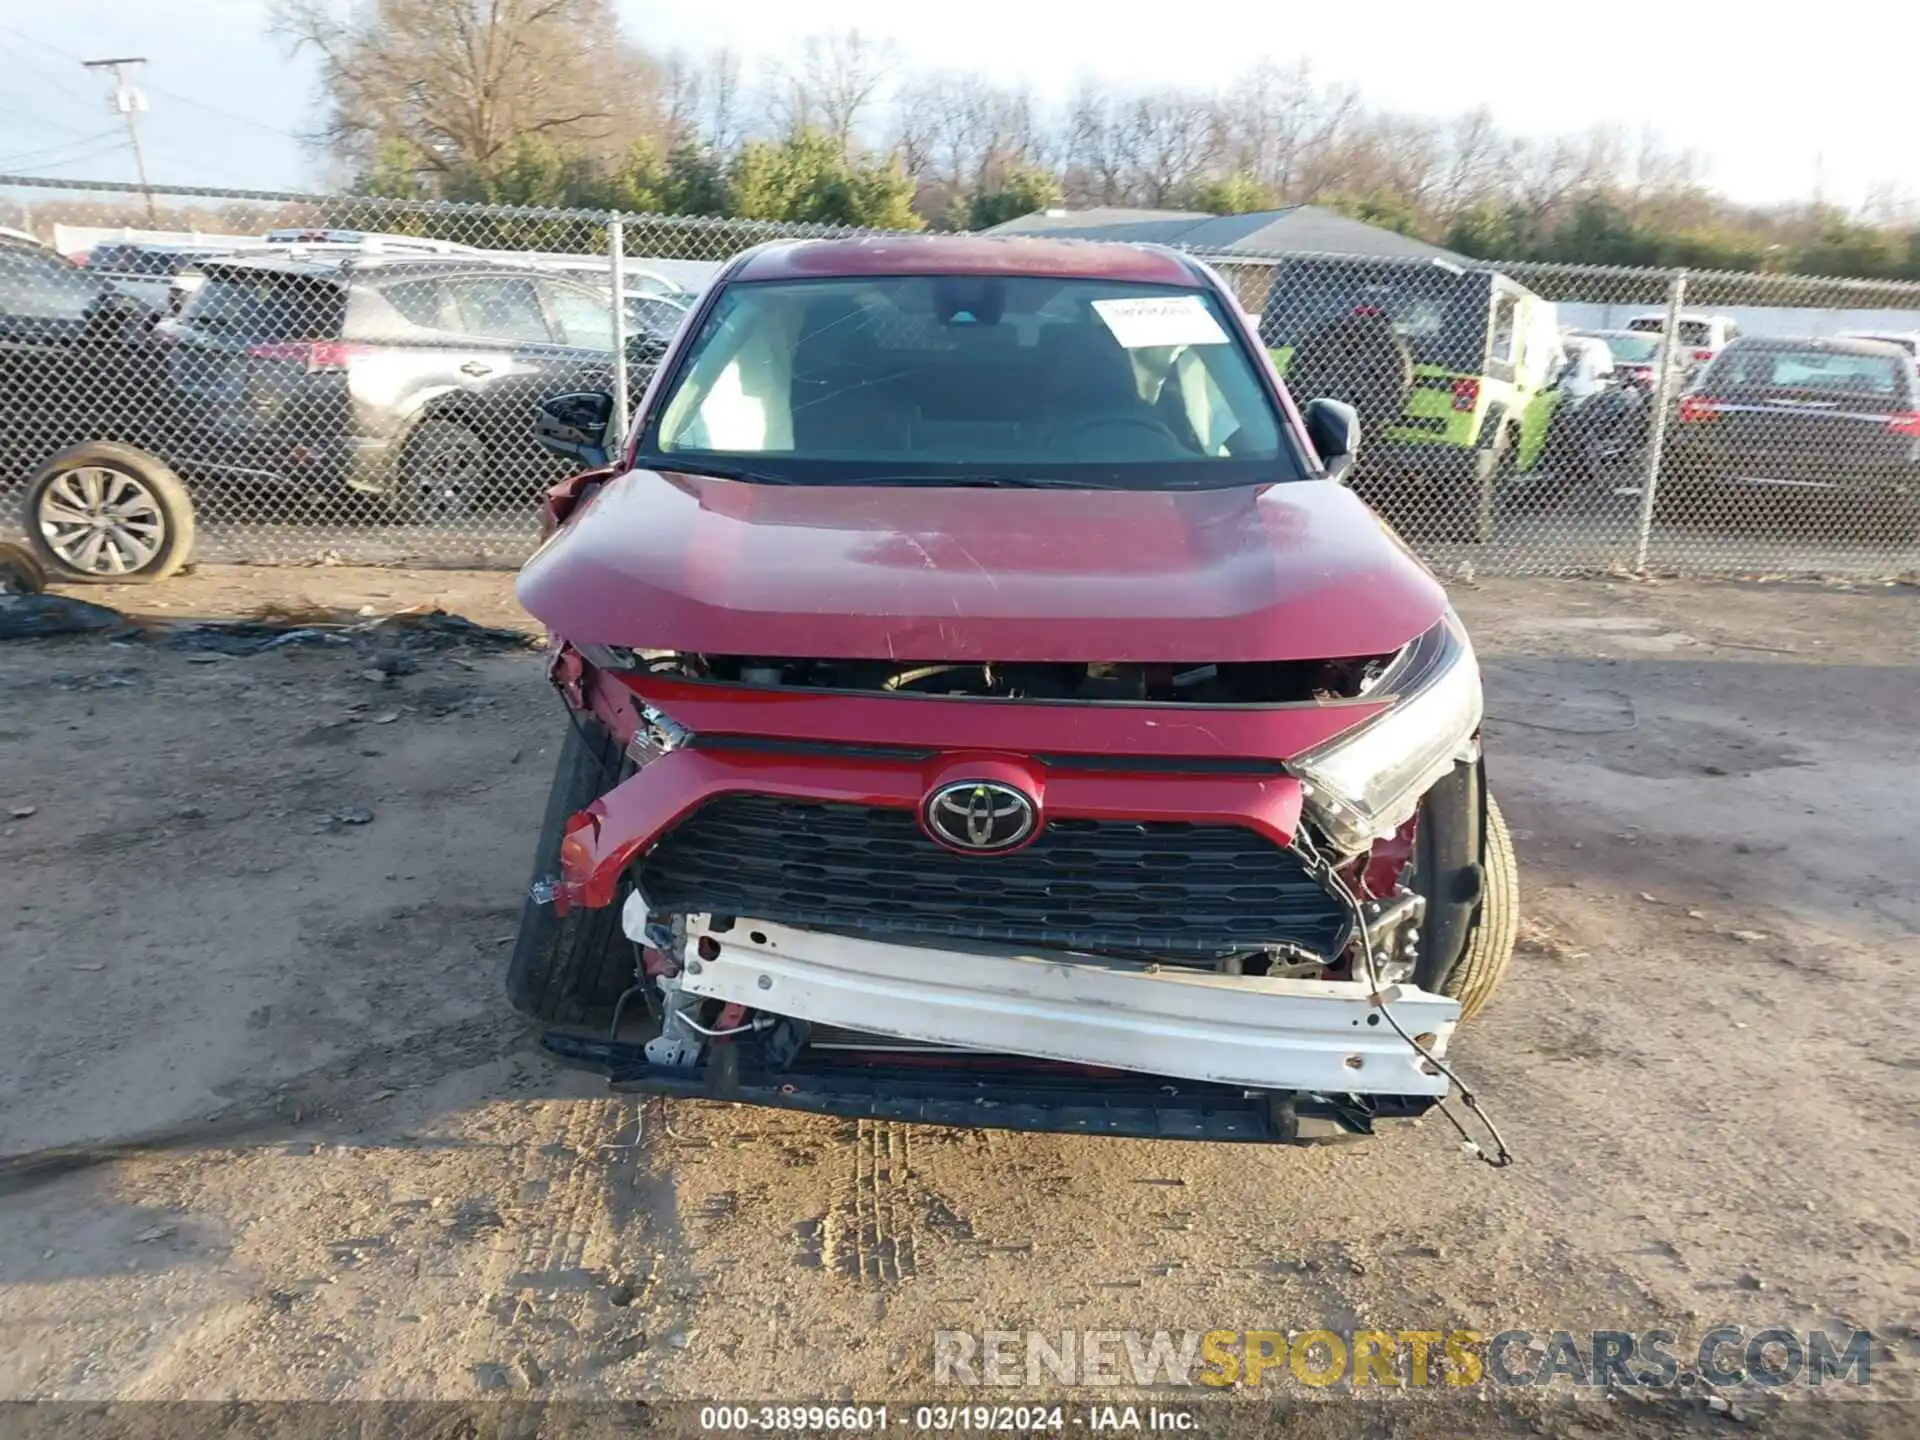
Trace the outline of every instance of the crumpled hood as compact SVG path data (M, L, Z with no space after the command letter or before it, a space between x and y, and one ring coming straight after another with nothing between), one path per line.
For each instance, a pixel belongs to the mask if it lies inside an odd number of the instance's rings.
M1197 663L1327 658L1388 653L1431 626L1446 608L1442 587L1356 497L1339 485L1315 481L1180 493L906 487L771 486L639 470L612 480L526 564L516 589L525 608L569 641L720 654L943 661Z

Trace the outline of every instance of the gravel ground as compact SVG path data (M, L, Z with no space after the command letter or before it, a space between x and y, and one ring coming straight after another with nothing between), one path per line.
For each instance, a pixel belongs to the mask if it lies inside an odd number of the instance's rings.
M1920 926L1913 723L1920 710L1920 613L1914 591L1497 581L1458 592L1489 676L1489 772L1515 829L1527 898L1523 948L1506 988L1455 1048L1519 1158L1501 1173L1468 1160L1438 1119L1347 1146L1300 1150L1011 1136L615 1098L541 1060L498 992L562 719L531 653L432 652L386 676L360 652L289 647L244 657L91 639L0 644L0 1319L0 1399L927 1398L934 1331L1371 1327L1702 1332L1715 1324L1875 1330L1872 1403L1750 1397L1739 1433L1914 1434L1920 1014L1905 988ZM162 617L441 605L487 623L525 625L502 574L205 567L162 587L85 595ZM1736 1433L1700 1396L1580 1401L1515 1391L1453 1403L1300 1403L1299 1433L1333 1435ZM1216 1401L1208 1424L1251 1412Z

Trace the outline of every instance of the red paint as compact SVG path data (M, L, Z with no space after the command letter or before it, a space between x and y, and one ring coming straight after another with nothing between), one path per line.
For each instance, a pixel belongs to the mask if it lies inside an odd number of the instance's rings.
M733 686L624 673L617 677L624 685L698 735L761 737L858 745L900 745L934 749L984 749L1029 754L1288 759L1374 716L1383 705L1365 700L1289 706L1218 708L1177 705L1036 703L897 695L887 696Z
M1394 834L1376 842L1359 867L1360 894L1365 898L1385 899L1393 896L1412 861L1417 828L1417 815L1408 819Z
M1313 481L1175 493L762 485L640 470L611 481L522 570L516 592L526 609L571 641L726 654L943 661L1196 663L1347 657L1389 653L1437 622L1446 605L1442 587L1350 490Z
M552 486L546 491L540 513L540 531L543 538L552 535L583 501L591 497L594 487L608 479L616 472L611 467L576 474Z
M880 235L833 240L774 242L749 252L727 283L855 276L968 275L1104 279L1119 282L1211 289L1207 271L1179 252L1156 247L1109 245L1049 237L940 235L911 237Z
M791 756L685 749L654 760L571 819L560 853L561 885L556 905L562 913L575 904L598 908L612 902L621 874L641 853L699 805L721 794L739 792L917 811L934 784L959 776L954 757L943 755L924 762L817 756ZM1127 821L1180 821L1244 825L1283 846L1291 843L1301 812L1300 783L1288 776L1118 774L1041 770L1045 816Z

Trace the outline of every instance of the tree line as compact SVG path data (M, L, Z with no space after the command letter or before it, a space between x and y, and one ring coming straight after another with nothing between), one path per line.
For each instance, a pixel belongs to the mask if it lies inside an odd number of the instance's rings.
M915 229L981 229L1042 207L1101 205L1237 213L1308 202L1480 258L1920 279L1920 213L1891 193L1855 214L1819 200L1773 208L1737 204L1709 188L1698 156L1611 129L1540 138L1505 132L1484 107L1442 120L1398 114L1299 65L1258 62L1209 91L1162 87L1125 91L1088 80L1058 103L970 71L911 71L890 44L850 32L821 35L753 73L735 52L653 54L622 31L613 0L377 0L343 15L331 0L275 0L273 26L294 48L317 57L323 88L322 143L341 180L360 194Z

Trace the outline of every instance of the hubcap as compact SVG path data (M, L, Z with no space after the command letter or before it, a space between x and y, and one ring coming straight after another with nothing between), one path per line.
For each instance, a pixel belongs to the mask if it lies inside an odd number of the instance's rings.
M62 563L76 572L97 575L117 575L135 573L153 561L165 539L165 521L158 499L145 485L127 473L101 466L85 466L60 473L43 491L37 509L37 520L46 543Z
M436 518L449 519L462 518L475 507L484 469L484 454L477 443L464 435L441 438L420 454L413 478L421 496L423 511Z

